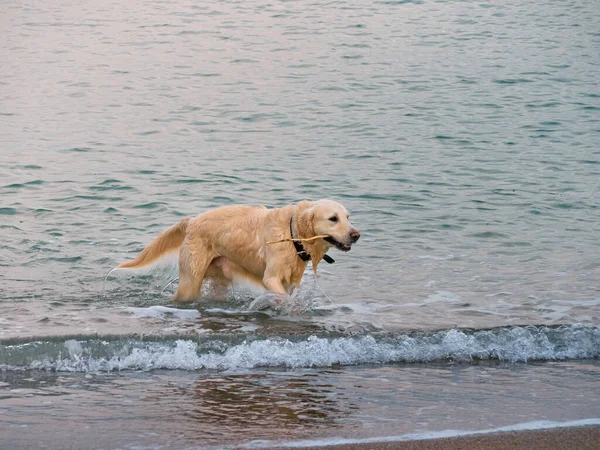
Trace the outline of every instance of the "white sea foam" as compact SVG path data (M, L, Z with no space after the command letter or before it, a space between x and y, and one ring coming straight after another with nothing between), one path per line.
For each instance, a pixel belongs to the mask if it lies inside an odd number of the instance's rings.
M389 336L364 335L332 338L313 336L293 339L248 337L245 341L236 343L216 339L198 341L186 339L154 341L125 338L117 340L103 341L96 339L39 344L40 354L31 354L31 345L23 344L22 355L18 346L11 346L8 360L0 362L5 367L90 372L121 370L181 369L186 370L213 369L249 369L257 367L327 367L339 364L347 365L401 362L410 363L452 360L468 362L475 359L511 361L580 359L598 357L600 353L600 327L575 325L555 328L537 327L517 327L472 332L455 329L431 333Z
M127 307L125 310L132 313L137 317L142 318L150 318L163 319L167 318L184 319L196 319L201 316L200 312L196 310L171 308L163 306L152 306L147 308L137 307Z
M457 303L461 302L461 297L454 293L446 291L438 291L434 294L430 295L426 298L424 302L425 304L436 303Z
M291 448L312 447L333 446L357 444L370 444L379 443L437 439L475 435L498 433L514 431L529 431L571 427L576 427L594 425L600 425L600 418L591 418L579 420L562 422L544 421L538 421L523 423L492 429L472 431L458 430L445 430L436 432L407 434L396 436L388 436L352 439L337 437L297 441L267 441L265 440L253 441L239 445L240 448L258 449L265 448Z

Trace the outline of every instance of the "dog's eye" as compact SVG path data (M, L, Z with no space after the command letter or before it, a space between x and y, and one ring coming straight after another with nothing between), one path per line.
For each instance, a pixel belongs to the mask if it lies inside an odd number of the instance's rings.
M338 217L337 216L333 216L328 219L333 222L337 222L338 221Z

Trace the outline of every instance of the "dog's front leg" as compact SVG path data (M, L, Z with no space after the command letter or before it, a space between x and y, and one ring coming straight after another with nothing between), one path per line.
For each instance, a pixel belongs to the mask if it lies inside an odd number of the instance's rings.
M266 289L277 294L287 294L282 282L283 276L285 272L285 266L281 264L281 259L276 251L271 248L267 248L266 266L263 275L262 281Z
M278 277L272 277L274 276L269 277L265 276L263 279L263 283L266 288L267 289L272 292L279 294L287 294L287 293Z

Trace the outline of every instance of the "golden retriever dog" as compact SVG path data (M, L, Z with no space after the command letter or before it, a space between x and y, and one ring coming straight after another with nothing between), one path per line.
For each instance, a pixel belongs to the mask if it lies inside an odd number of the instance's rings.
M174 302L190 302L199 299L204 279L212 279L220 285L226 285L238 279L246 279L258 284L275 293L287 295L300 285L308 260L312 261L314 272L322 259L334 262L326 253L332 247L348 252L361 235L351 224L348 213L343 205L334 201L323 199L316 201L305 201L275 209L243 205L227 206L211 210L193 218L187 217L161 234L143 250L133 261L121 264L115 269L134 269L150 265L169 253L178 252L179 282L177 291L173 298ZM304 240L292 243L291 239Z

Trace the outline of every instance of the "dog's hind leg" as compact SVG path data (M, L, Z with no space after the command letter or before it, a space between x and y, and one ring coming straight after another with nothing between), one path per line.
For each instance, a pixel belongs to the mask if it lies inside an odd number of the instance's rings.
M194 248L194 253L191 252L188 243L184 241L179 253L179 282L177 291L172 300L179 303L190 302L197 300L201 294L202 284L207 270L214 256L207 248Z

